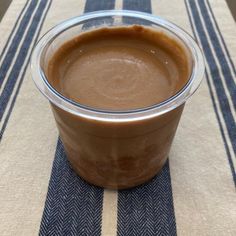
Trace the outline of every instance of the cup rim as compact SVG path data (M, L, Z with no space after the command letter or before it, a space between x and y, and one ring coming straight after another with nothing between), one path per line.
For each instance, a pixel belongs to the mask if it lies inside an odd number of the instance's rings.
M106 10L102 11L99 11L87 13L77 17L71 18L55 26L43 35L36 45L31 57L31 71L33 80L40 91L49 101L58 107L77 116L80 116L89 119L113 122L117 122L141 120L150 118L161 115L174 109L186 102L186 101L197 89L200 85L205 71L205 64L203 54L201 50L195 41L185 30L171 22L160 17L150 14L141 12L126 10ZM84 21L92 20L101 17L110 17L113 16L121 16L137 18L149 21L176 35L189 50L193 61L192 72L188 81L183 88L174 95L164 101L148 107L137 109L122 111L101 110L85 106L78 103L67 98L58 92L49 83L41 67L40 63L42 55L47 45L49 45L58 35L74 26L79 24Z

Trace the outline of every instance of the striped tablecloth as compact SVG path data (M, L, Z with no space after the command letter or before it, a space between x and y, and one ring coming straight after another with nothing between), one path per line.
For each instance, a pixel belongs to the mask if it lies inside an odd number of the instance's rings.
M27 236L38 235L129 235L180 235L213 236L236 235L236 157L236 126L235 122L236 92L235 78L236 48L236 30L235 23L224 0L116 0L53 0L13 0L0 25L0 143L0 235ZM34 86L30 75L29 62L32 49L40 36L53 26L66 19L90 11L108 9L123 9L143 11L159 15L178 24L194 36L203 50L207 64L206 76L199 90L186 105L171 152L169 159L162 171L150 182L134 189L121 191L110 191L89 185L73 172L66 158L48 103Z

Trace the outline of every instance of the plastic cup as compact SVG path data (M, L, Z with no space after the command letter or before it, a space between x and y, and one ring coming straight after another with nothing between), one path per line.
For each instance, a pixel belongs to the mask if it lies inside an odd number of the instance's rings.
M121 10L123 11L110 10L85 14L81 16L67 20L48 31L40 40L36 46L32 55L31 64L33 79L36 85L41 92L50 102L61 138L67 155L67 157L76 173L90 183L98 186L117 189L121 189L133 187L141 184L149 180L157 174L166 162L169 152L185 103L196 90L199 86L205 70L204 59L201 51L193 39L184 30L172 23L159 17L148 14L138 12ZM62 44L83 32L96 28L118 26L131 25L134 24L144 25L164 32L179 42L185 49L191 65L191 74L188 81L183 88L170 98L156 105L136 110L128 110L121 112L99 110L84 106L68 99L53 88L48 81L45 73L49 61L52 56Z

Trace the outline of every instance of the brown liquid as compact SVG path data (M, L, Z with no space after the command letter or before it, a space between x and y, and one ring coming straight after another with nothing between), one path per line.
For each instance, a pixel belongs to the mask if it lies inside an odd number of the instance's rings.
M55 89L66 97L83 105L98 109L118 111L148 107L164 101L178 92L187 82L190 71L188 60L184 49L180 44L163 33L139 26L126 27L105 28L84 33L63 45L54 55L49 63L47 74L48 80ZM88 181L96 185L112 188L126 188L141 184L155 175L165 162L183 109L183 105L161 116L141 121L124 122L118 123L97 121L76 116L52 105L54 113L63 143L69 160L76 171Z
M64 96L84 105L99 109L112 110L125 110L142 108L160 103L173 95L183 87L186 82L188 73L188 66L186 58L182 48L173 40L172 40L162 33L154 32L148 29L137 26L131 27L110 28L96 30L82 35L65 44L54 56L49 65L48 76L53 86Z

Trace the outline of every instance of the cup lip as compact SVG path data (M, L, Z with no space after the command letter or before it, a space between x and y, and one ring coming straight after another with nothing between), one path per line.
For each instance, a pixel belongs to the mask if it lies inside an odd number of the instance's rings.
M50 30L43 35L36 45L31 57L31 71L33 80L40 92L52 103L63 110L64 110L75 115L94 120L113 122L123 122L147 119L164 114L176 108L186 102L186 101L197 89L202 81L205 70L205 61L201 50L193 38L185 30L171 22L160 17L150 14L136 11L124 10L106 10L102 11L99 11L87 13L64 21L50 29ZM65 97L54 89L47 80L40 65L41 57L47 45L49 45L58 35L72 27L77 25L84 21L95 19L101 17L108 17L111 16L121 16L132 17L150 21L155 24L176 35L185 45L187 47L191 54L193 62L192 72L188 81L183 88L174 95L160 103L145 108L122 111L118 111L104 110L88 107L75 102Z

